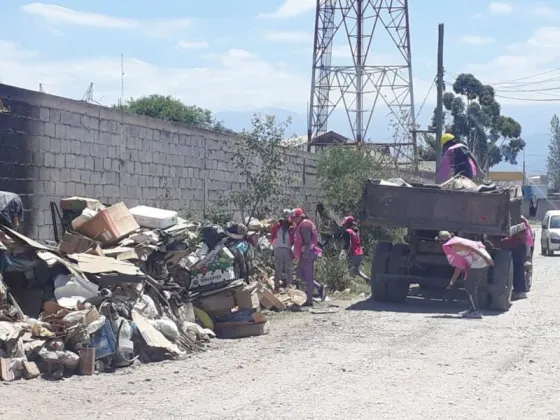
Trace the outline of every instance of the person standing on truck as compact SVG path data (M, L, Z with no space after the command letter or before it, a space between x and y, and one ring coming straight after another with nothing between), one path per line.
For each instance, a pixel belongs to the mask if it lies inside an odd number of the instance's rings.
M282 216L278 222L274 224L271 230L271 241L273 246L274 252L275 274L274 279L275 285L274 292L279 293L282 276L284 273L286 277L286 287L290 287L293 283L293 256L292 247L294 243L294 227L290 219L290 210L284 210Z
M462 175L472 180L477 175L477 171L484 173L476 159L468 147L464 144L456 140L454 135L450 133L446 133L442 135L442 157L440 169L440 181L444 182L453 176Z
M349 263L350 272L354 277L359 276L368 282L370 278L361 271L361 266L364 253L357 225L353 216L346 216L341 223L344 230L343 237L344 243L342 252L346 257Z
M294 238L294 255L298 262L298 267L297 271L299 276L306 284L307 300L305 306L313 306L313 293L316 288L319 293L323 302L326 298L326 287L314 280L314 270L315 262L322 252L318 245L318 234L314 223L306 217L304 211L300 208L295 208L291 214L291 218L295 225Z
M435 240L444 242L442 246L444 252L449 262L455 269L449 284L448 289L452 288L462 272L464 275L464 286L469 299L469 309L459 314L465 318L481 319L482 315L480 310L478 296L478 288L480 283L487 277L488 271L488 267L494 265L492 258L482 243L455 236L446 231L440 231Z

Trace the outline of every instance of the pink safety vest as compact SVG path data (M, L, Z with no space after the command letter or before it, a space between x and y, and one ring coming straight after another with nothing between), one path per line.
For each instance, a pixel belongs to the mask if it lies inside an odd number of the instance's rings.
M303 254L303 240L301 232L301 227L305 224L312 229L312 234L311 243L312 247L315 251L318 256L322 256L322 250L318 246L318 233L316 227L312 221L306 219L301 222L296 228L294 234L294 254L295 258L300 259Z
M521 216L522 221L526 228L526 244L529 248L530 247L534 246L534 233L527 219L523 216Z
M441 182L445 182L451 177L452 167L452 151L461 147L466 147L461 143L455 145L448 148L442 158L440 165L440 169L439 178ZM469 158L468 160L473 172L473 176L476 176L477 172L477 168L473 161Z
M441 246L450 264L451 265L456 268L459 268L468 272L470 268L469 263L466 258L460 255L453 249L452 245L457 244L470 246L479 249L485 249L485 246L480 242L470 240L463 238L458 237L454 237Z

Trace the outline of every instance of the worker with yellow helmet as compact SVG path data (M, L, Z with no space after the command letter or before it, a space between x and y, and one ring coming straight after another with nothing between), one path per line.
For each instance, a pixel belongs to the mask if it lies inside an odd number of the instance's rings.
M442 148L442 157L439 176L441 181L443 182L456 175L462 175L472 180L477 175L478 171L483 172L475 157L466 145L456 140L454 135L450 133L444 133L441 138Z

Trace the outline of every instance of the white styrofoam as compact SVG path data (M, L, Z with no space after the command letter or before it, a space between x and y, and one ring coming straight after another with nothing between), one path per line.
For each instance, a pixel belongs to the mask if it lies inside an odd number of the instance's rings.
M142 227L153 229L165 229L176 224L177 224L178 213L175 211L161 209L145 206L138 206L129 210L139 225Z

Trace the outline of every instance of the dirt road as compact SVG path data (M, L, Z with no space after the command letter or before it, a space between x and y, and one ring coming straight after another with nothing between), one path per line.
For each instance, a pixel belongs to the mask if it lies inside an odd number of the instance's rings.
M3 402L0 418L42 419L47 412L70 418L95 419L245 419L391 419L475 420L482 419L560 419L560 365L558 361L560 337L558 314L560 294L560 259L556 257L540 257L538 245L536 251L534 288L529 300L519 302L506 314L485 316L484 320L464 320L453 317L466 303L449 303L412 299L407 306L386 307L365 303L327 315L300 314L283 315L273 320L271 335L264 337L234 341L216 341L215 349L184 361L146 366L88 378L76 377L56 383L39 380L0 385Z

